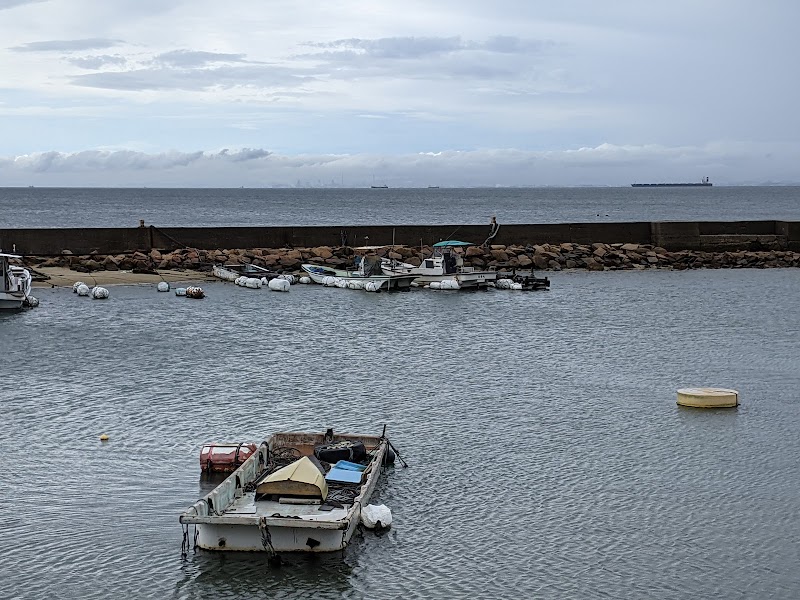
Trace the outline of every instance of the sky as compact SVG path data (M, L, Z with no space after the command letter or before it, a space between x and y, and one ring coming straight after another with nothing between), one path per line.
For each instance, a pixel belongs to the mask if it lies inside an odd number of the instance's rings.
M787 0L238 0L234 2L195 0L0 0L0 186L173 187L365 186L420 187L628 185L633 182L710 180L725 185L800 183L800 79L795 62L800 55L800 1Z

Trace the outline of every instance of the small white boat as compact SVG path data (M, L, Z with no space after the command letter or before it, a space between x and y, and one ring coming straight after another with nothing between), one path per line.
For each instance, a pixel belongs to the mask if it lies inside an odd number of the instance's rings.
M437 243L433 245L433 256L423 259L421 264L417 266L384 258L381 265L382 271L386 274L412 274L417 276L416 283L421 284L429 284L434 282L457 281L459 289L468 288L484 288L497 279L497 272L493 270L478 270L470 266L464 266L462 254L455 252L455 248L461 248L475 245L468 242L451 240Z
M254 278L260 278L265 277L269 279L276 277L278 274L268 269L251 264L235 264L219 265L215 264L212 268L212 275L221 279L232 282L243 276Z
M336 269L330 266L314 264L304 264L300 266L316 284L325 284L326 278L332 277L348 283L353 282L363 284L370 282L377 282L379 290L385 290L389 291L410 289L412 281L416 280L418 275L407 273L384 273L381 269L381 257L369 256L357 257L359 260L355 270Z
M196 545L203 549L224 551L309 552L329 552L345 548L359 522L362 508L367 506L383 467L389 456L389 440L383 436L335 434L330 430L324 433L275 433L264 442L220 485L180 515L184 530L184 542L188 543L188 526L195 526Z
M35 306L39 302L31 295L32 279L30 272L23 267L10 264L10 259L22 258L17 255L0 253L0 309L19 309L25 306Z

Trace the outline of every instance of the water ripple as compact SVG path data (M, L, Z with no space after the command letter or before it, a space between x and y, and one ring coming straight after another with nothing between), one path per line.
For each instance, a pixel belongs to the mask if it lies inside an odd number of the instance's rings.
M16 597L104 598L112 593L139 598L448 598L795 597L800 581L796 570L798 429L800 418L799 328L795 304L800 271L775 270L695 273L555 273L550 294L412 292L372 295L308 285L280 294L206 283L208 298L200 303L157 292L150 286L114 287L108 302L79 298L67 290L43 290L40 309L0 317L0 355L12 358L1 393L4 460L9 477L4 494L4 582ZM373 499L392 507L395 527L381 536L359 531L347 551L329 556L291 556L283 568L269 567L264 556L199 552L181 560L178 514L214 483L199 479L198 450L204 441L260 439L273 430L334 428L378 433L383 423L411 468L393 468ZM739 388L744 404L734 411L696 411L675 406L675 388L703 384Z

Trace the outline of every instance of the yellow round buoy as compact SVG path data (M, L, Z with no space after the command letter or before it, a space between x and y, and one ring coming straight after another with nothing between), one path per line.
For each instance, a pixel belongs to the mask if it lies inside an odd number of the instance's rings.
M106 434L101 434L99 438L101 442L102 441L107 441L109 440L109 436Z
M711 408L734 407L738 406L738 393L736 390L721 388L707 388L685 388L677 390L677 405L702 408Z

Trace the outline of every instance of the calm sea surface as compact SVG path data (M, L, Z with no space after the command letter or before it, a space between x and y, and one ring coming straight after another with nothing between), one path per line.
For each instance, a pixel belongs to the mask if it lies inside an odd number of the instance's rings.
M372 294L313 286L294 286L288 295L204 282L208 297L201 302L159 293L151 286L114 286L106 302L77 297L68 289L39 289L40 308L0 317L3 502L0 596L12 598L657 598L796 599L800 590L800 325L797 306L800 269L672 272L552 273L550 293L412 291L399 294ZM411 468L390 471L373 499L392 508L395 526L385 535L358 534L343 555L290 557L282 568L269 567L264 556L199 552L182 561L179 513L210 488L199 473L199 448L205 441L260 440L273 430L334 429L379 433L383 424ZM698 384L738 388L743 404L737 409L706 411L675 406L675 389ZM94 225L106 218L121 226L120 213L95 215ZM49 224L18 210L26 226ZM177 224L163 205L165 224Z
M749 220L800 220L800 187L715 187L708 188L535 188L471 189L140 189L0 188L0 228L81 227L137 227L141 218L149 225L168 226L400 225L487 224L494 214L501 224L616 221Z

